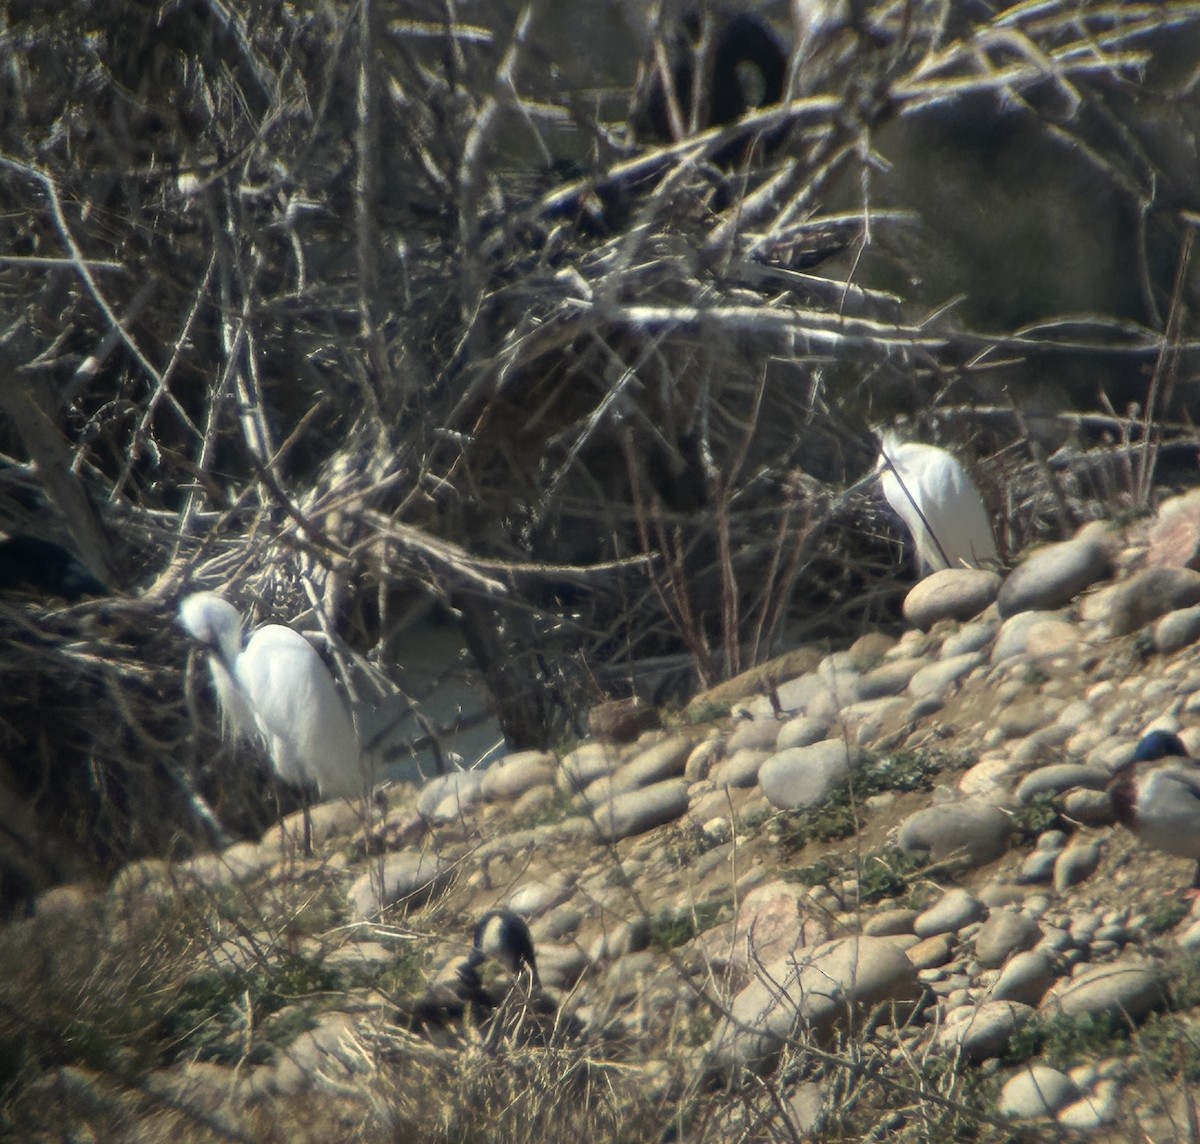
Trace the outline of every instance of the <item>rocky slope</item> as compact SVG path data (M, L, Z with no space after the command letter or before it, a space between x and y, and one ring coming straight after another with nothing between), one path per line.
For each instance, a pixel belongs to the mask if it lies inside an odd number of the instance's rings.
M1097 1140L1188 1140L1200 1067L1200 914L1185 897L1193 864L1149 850L1114 822L1106 784L1148 728L1175 729L1200 754L1200 497L1192 493L1124 530L1096 525L1027 557L1008 578L981 571L941 571L916 586L904 607L912 627L898 639L874 633L833 654L803 649L705 694L664 720L615 708L597 713L597 737L558 754L526 752L410 790L390 790L368 811L338 802L314 811L315 857L300 856L292 819L260 841L184 863L140 862L105 889L79 885L56 888L1 936L11 975L0 996L7 1127L32 1137L530 1140L580 1136L618 1140L919 1140L1051 1138L1066 1128ZM464 1009L456 977L476 915L503 903L530 920L544 992L489 975L495 1013Z

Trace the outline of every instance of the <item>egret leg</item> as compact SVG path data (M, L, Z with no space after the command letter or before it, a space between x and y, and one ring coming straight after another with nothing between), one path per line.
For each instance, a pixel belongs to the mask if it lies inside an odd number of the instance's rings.
M302 798L303 832L303 856L310 859L313 853L312 842L312 825L310 811L311 796L306 784L303 791Z

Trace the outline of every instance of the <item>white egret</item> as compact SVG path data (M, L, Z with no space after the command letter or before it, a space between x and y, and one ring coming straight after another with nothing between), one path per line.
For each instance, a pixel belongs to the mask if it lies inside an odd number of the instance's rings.
M1141 738L1130 761L1118 769L1108 788L1116 820L1147 845L1164 853L1198 860L1189 897L1200 896L1200 763L1193 759L1177 735L1164 731L1154 731Z
M288 626L271 623L257 629L242 648L242 618L237 609L216 592L199 592L186 597L179 608L182 626L208 649L209 668L227 730L237 737L257 738L265 747L276 776L304 789L305 852L311 851L311 825L308 813L308 791L314 786L322 798L365 796L368 785L358 733L328 669L308 640Z
M980 493L958 460L946 450L930 445L900 442L891 432L882 435L881 454L877 467L884 496L903 521L913 539L924 574L949 567L974 566L999 559L990 521Z

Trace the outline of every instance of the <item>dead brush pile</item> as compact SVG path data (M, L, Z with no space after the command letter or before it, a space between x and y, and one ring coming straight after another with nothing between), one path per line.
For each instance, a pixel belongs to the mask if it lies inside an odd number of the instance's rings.
M78 838L117 832L121 858L162 849L169 836L205 837L194 797L214 741L193 743L169 616L181 592L195 585L232 588L249 617L312 614L366 697L386 694L397 628L417 599L434 595L456 611L512 745L552 742L601 693L632 689L661 697L684 677L710 682L766 658L787 639L854 633L895 609L895 552L874 501L842 492L874 461L868 426L905 410L943 441L974 441L993 457L986 486L1009 550L1114 503L1144 504L1159 441L1196 438L1181 421L1191 360L1188 192L1156 141L1193 96L1190 79L1141 82L1166 47L1195 35L1200 5L1021 4L978 24L931 3L856 5L858 24L794 29L790 99L661 145L629 136L628 73L599 88L573 79L580 45L553 39L554 7L539 1L471 23L437 1L148 5L127 1L57 10L10 5L0 29L7 64L0 79L0 439L2 527L69 535L94 572L128 595L54 621L24 604L4 615L6 784L40 821L63 817ZM1069 145L1096 187L1137 206L1141 322L1104 313L999 332L971 329L945 294L932 302L907 295L941 236L885 204L888 168L875 143L892 125L999 107L1011 109L1027 131ZM1139 409L1042 405L1032 434L1017 365L1070 358L1114 360L1142 389ZM667 22L638 51L661 79L675 44ZM715 10L702 12L700 43L720 29ZM130 640L88 625L103 612ZM1100 436L1110 447L1080 459L1080 444Z

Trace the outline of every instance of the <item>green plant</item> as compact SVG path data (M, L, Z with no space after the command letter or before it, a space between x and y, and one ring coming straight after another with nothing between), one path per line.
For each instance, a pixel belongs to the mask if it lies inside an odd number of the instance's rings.
M1029 802L1011 811L1011 818L1014 829L1025 839L1033 839L1046 831L1055 827L1060 821L1060 816L1052 794L1047 792L1034 795Z
M652 947L665 951L683 944L715 925L726 904L719 900L707 900L687 909L674 910L664 909L650 920L649 942Z
M1172 929L1190 913L1190 903L1180 898L1167 897L1156 900L1148 911L1142 929L1150 935L1156 936Z
M1040 1054L1047 1063L1061 1069L1067 1069L1085 1060L1113 1055L1115 1041L1127 1041L1130 1031L1129 1022L1118 1014L1105 1013L1074 1016L1059 1013L1048 1017L1036 1016L1011 1037L1004 1055L1005 1060L1016 1063Z
M864 903L876 902L884 898L899 896L908 889L910 876L923 867L925 863L922 857L894 847L889 847L869 853L863 860L859 875L859 900Z
M840 870L832 863L823 859L811 865L792 868L783 872L782 876L784 881L797 883L806 886L827 885L838 876Z

